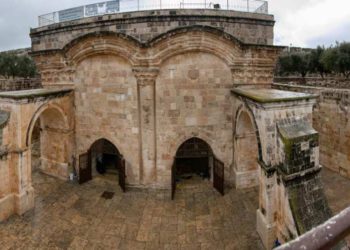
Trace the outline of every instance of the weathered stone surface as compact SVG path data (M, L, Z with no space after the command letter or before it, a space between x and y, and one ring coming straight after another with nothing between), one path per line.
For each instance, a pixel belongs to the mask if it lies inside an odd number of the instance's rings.
M22 214L30 209L34 207L34 192L31 179L32 161L31 162L32 135L35 125L39 123L40 130L41 154L41 170L49 174L60 178L67 179L69 171L69 165L71 166L72 149L73 113L73 97L70 90L48 90L39 89L37 90L32 90L13 92L1 92L0 103L1 109L6 111L10 115L5 127L1 129L2 137L0 164L0 208L0 220L4 219L13 213Z
M274 88L301 92L318 94L320 96L317 104L313 110L313 127L319 132L320 156L320 162L323 166L333 170L344 176L350 178L350 124L349 120L350 102L350 91L345 89L337 89L318 87L316 81L313 86L285 85L287 84L274 84Z
M103 31L117 32L143 42L149 41L173 29L195 25L202 26L208 26L222 30L226 33L230 34L245 43L256 44L265 44L272 45L273 41L273 35L274 17L271 15L220 10L213 10L179 9L177 10L167 10L145 11L112 14L99 17L84 18L79 20L42 27L31 30L31 35L34 51L56 49L61 49L67 44L77 37L82 37L89 33L97 33ZM61 32L60 38L51 32L52 28Z
M236 89L232 91L236 97L234 107L238 107L236 118L243 112L249 114L245 120L250 120L254 129L247 130L251 133L246 133L245 137L250 134L256 136L258 141L259 183L259 208L257 212L257 229L265 247L269 249L273 246L273 242L277 239L281 242L289 241L302 233L297 230L298 222L300 227L307 224L308 228L317 225L330 217L329 213L318 212L317 207L310 205L308 208L313 216L309 221L295 221L299 218L293 216L298 214L293 209L300 207L290 203L300 198L302 204L313 204L314 198L319 195L323 205L327 206L327 202L324 198L323 191L318 182L315 174L310 182L315 182L315 188L319 189L315 195L311 191L308 197L306 194L299 194L302 188L291 190L287 183L299 183L301 187L310 187L304 178L306 171L319 171L318 144L317 132L312 127L312 108L316 101L316 95L303 94L267 89ZM239 145L235 144L234 155L241 154ZM245 122L240 126L249 127L249 123ZM240 161L235 161L236 170L238 165ZM237 118L238 128L241 121ZM292 194L292 198L288 195Z
M83 183L84 172L90 181L89 173L98 155L91 152L95 142L101 139L108 140L126 164L126 181L128 187L171 188L172 167L178 148L190 138L199 138L209 145L211 155L224 163L225 182L230 185L233 181L238 189L259 185L258 231L266 248L271 248L275 238L286 241L298 234L289 202L287 187L283 181L298 180L313 163L315 168L319 168L317 139L308 141L304 135L310 136L312 116L312 108L315 103L315 95L279 91L263 87L270 87L275 60L281 48L272 46L265 38L272 39L272 33L268 32L273 22L272 16L242 13L189 10L179 10L180 15L171 15L166 11L128 13L123 16L119 14L85 19L32 30L33 56L41 73L44 90L29 91L0 94L0 108L13 114L4 130L4 144L10 156L4 155L0 171L6 182L0 186L4 218L15 212L21 214L34 206L32 183L31 179L33 130L39 119L40 149L40 167L42 171L67 180L68 174L77 174ZM214 233L205 226L211 219L208 205L198 207L194 205L195 201L208 199L205 195L201 194L192 198L179 201L175 208L183 212L183 208L193 208L197 217L187 226L182 223L176 224L180 218L187 219L191 214L180 213L182 217L174 217L170 206L154 208L156 214L164 213L166 218L152 218L160 231L151 230L146 222L138 229L141 202L132 209L127 199L118 200L121 209L115 212L118 219L127 220L120 228L112 227L117 237L105 237L106 245L129 249L144 248L154 240L166 248L177 247L177 241L181 239L184 245L179 247L212 248L214 238L228 248L240 248L240 244L222 242L220 234L232 235L230 229ZM81 243L93 248L104 234L106 228L96 221L96 230L87 234L86 240L70 237L67 242L58 240L55 245L63 248ZM60 205L66 208L72 205L84 214L89 214L83 201L73 196ZM148 27L160 24L164 19L169 21L162 24L165 28L158 31L158 27L151 27L155 34L148 32ZM84 224L84 219L78 216L73 218L76 224ZM286 147L286 141L296 145L297 151ZM224 228L229 227L230 222L223 220ZM231 31L225 30L225 26L235 26ZM141 197L145 192L132 194ZM219 22L224 28L215 28ZM174 233L178 229L180 233L179 237ZM208 165L213 164L208 156ZM219 222L214 222L220 231ZM126 32L127 27L135 30ZM65 231L56 233L64 235Z
M169 202L169 192L161 190L150 190L146 192L134 191L123 195L116 183L112 184L101 179L95 179L83 186L70 183L35 172L33 176L33 185L36 191L35 209L23 216L13 216L0 224L0 245L4 248L44 249L48 248L65 249L89 249L98 247L118 249L122 246L140 244L150 250L163 249L171 245L178 249L237 249L263 249L262 244L254 230L256 224L254 213L258 203L258 188L243 190L230 190L225 197L221 197L218 193L205 183L193 183L193 188L186 188L179 190L178 198L173 202ZM349 204L350 198L347 193L350 188L350 181L331 171L326 169L320 173L329 203L333 213L339 212ZM167 231L162 234L162 238L173 232L172 244L160 242L160 231ZM112 200L106 200L100 197L105 190L115 191L115 195ZM125 234L127 228L131 225L135 233L132 237Z
M274 82L283 84L294 85L298 85L295 87L302 87L302 86L327 88L342 89L349 89L350 87L350 79L337 77L307 77L303 78L297 77L274 77Z
M6 111L0 110L0 129L4 128L7 124L8 121L10 117L10 113Z
M327 202L326 198L320 178L319 173L314 173L302 177L298 179L287 183L287 190L289 198L289 204L290 204L293 216L298 233L300 235L308 231L317 225L320 225L332 216L332 214Z
M284 147L283 151L284 159L282 166L278 169L281 169L285 175L292 175L296 173L299 173L312 168L317 167L317 162L319 162L319 154L318 156L319 146L318 133L312 128L310 124L302 120L285 120L280 122L279 122L277 126L281 141Z
M261 89L257 91L258 90L252 89L235 89L234 88L233 93L240 95L257 102L262 103L284 102L289 101L293 101L309 99L313 99L317 98L317 95L315 95L304 93L298 93L289 91L282 91L274 89Z
M39 78L19 79L1 79L1 76L0 78L0 91L14 91L27 89L31 89L42 88L41 81L41 79Z

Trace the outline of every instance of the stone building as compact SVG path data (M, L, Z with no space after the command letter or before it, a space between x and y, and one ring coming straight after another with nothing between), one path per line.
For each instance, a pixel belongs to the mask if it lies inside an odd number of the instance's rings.
M195 10L177 9L120 13L88 18L31 29L32 55L41 73L43 89L0 93L1 123L2 140L0 177L5 181L0 183L0 221L13 213L21 214L34 207L34 195L31 183L32 134L35 127L40 129L40 169L45 173L67 180L70 173L75 173L81 183L89 180L102 171L99 164L107 162L101 159L108 156L108 161L117 166L122 187L158 188L176 189L176 171L186 172L187 161L205 168L199 172L209 177L222 193L223 181L238 188L260 186L259 205L257 212L257 229L265 247L270 248L277 237L283 242L295 238L331 216L319 179L318 140L317 132L311 128L312 108L316 101L316 95L287 92L270 89L276 58L283 47L273 46L274 19L272 15L219 10Z

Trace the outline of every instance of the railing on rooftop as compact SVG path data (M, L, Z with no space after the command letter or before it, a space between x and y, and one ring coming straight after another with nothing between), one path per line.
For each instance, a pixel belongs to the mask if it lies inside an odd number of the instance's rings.
M70 21L88 17L117 13L122 13L136 11L151 10L174 9L217 9L266 14L268 14L268 2L260 0L187 0L115 0L113 1L108 1L76 7L47 14L39 16L39 27L49 25L66 21Z

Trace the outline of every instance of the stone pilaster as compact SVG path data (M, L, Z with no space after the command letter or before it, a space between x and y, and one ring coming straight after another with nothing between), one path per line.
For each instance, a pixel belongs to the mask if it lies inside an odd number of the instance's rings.
M277 233L276 220L276 168L267 166L262 162L260 162L260 173L259 204L259 208L257 211L257 231L266 249L272 249Z
M134 68L133 71L137 80L137 86L138 102L140 137L139 141L140 145L141 152L140 157L140 180L142 184L146 185L150 184L155 183L157 177L156 174L157 173L156 168L156 121L156 104L155 99L156 93L155 84L156 78L158 75L158 69L152 68Z

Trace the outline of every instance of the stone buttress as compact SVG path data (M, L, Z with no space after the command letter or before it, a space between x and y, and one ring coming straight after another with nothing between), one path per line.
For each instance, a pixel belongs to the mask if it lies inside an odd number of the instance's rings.
M259 145L259 208L257 212L257 230L266 248L271 249L276 239L283 243L291 240L329 219L332 215L325 196L319 174L321 170L319 163L319 147L318 134L312 127L312 109L316 101L317 95L306 94L268 89L241 89L233 89L236 99L236 105L247 112L253 117Z

